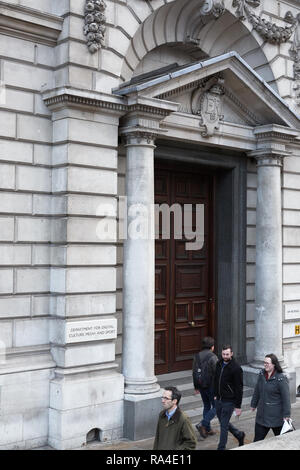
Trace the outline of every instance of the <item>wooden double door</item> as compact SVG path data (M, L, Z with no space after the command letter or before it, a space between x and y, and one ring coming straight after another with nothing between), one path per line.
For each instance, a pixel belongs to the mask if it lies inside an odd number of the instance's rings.
M159 374L189 369L192 367L193 355L201 349L201 341L204 336L215 336L215 312L213 258L213 210L214 176L208 172L200 171L195 167L179 166L175 168L161 162L155 164L155 203L161 207L165 203L165 208L173 206L174 210L170 210L170 238L160 215L159 238L156 237L155 258L155 373ZM186 243L190 241L184 235L191 236L189 231L184 223L184 214L192 218L192 231L196 230L196 218L199 214L196 209L202 206L204 210L204 243L200 249L190 249ZM179 205L181 209L182 238L180 240L179 219Z

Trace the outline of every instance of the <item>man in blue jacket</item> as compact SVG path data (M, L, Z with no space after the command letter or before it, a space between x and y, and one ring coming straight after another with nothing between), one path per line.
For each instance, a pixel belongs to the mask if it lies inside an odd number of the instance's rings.
M230 431L238 441L240 447L245 443L244 442L245 433L239 430L229 422L234 411L238 418L241 414L241 407L243 392L243 372L241 367L233 357L232 347L229 345L224 345L222 348L222 358L217 362L214 383L214 389L216 400L216 411L218 419L220 423L220 439L218 447L218 450L225 450L228 437L228 431Z

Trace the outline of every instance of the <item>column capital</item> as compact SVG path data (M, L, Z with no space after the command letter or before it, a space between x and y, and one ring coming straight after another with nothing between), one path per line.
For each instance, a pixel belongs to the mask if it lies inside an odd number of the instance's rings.
M125 147L130 145L139 146L145 145L149 146L154 145L154 141L158 137L166 132L159 127L162 121L173 112L178 111L178 104L154 98L149 98L137 95L128 97L128 113L121 119L119 132L125 143Z
M254 157L256 160L257 167L267 166L276 167L282 167L283 165L283 157L289 155L289 153L288 152L277 154L279 153L273 153L271 149L263 149L260 151L254 151L247 155Z
M120 131L120 134L125 147L134 146L144 146L151 147L155 148L155 140L160 134L159 129L144 128L136 127L130 127L126 128L122 128Z
M253 132L256 139L256 149L248 153L248 157L254 157L257 161L257 166L274 166L281 167L283 163L283 158L290 155L291 153L287 146L290 143L299 135L299 131L297 130L282 126L272 124L270 125L265 125L254 128Z

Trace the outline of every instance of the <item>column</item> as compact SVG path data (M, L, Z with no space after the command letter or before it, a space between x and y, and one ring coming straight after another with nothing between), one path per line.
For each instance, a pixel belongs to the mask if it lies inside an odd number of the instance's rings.
M125 379L124 426L124 437L134 440L148 437L154 433L158 414L161 409L160 388L154 373L154 281L155 277L154 204L154 141L155 135L150 131L130 130L125 136L125 145L127 154L126 181L127 211L127 237L124 241L123 308L123 374Z
M154 219L153 215L154 203L154 134L141 133L137 131L126 135L127 165L126 174L127 216L127 237L124 241L124 272L123 281L124 295L123 314L124 318L123 325L123 372L125 379L125 394L148 394L160 390L154 375L154 275L155 261L154 248Z
M291 401L295 402L295 370L288 368L284 365L282 328L283 319L282 290L282 216L281 185L281 173L284 157L290 155L289 145L298 135L298 130L273 124L261 126L254 129L254 134L257 139L257 149L247 154L251 157L255 157L257 162L257 197L256 220L256 298L255 321L255 345L254 360L250 367L243 366L246 385L254 387L257 381L257 374L262 366L265 355L271 353L276 355L284 368L286 374L289 378Z
M282 231L281 208L281 175L282 157L278 155L263 154L257 156L257 183L256 236L256 298L255 321L255 353L254 362L261 365L266 354L273 353L283 362L282 345Z

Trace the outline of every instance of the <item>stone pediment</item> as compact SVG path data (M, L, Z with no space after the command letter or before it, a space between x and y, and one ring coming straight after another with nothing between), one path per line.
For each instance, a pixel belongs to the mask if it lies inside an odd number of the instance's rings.
M270 124L275 124L300 129L300 116L290 108L284 100L235 52L230 52L222 55L186 66L177 67L164 73L155 72L151 75L135 77L133 82L129 82L114 90L115 94L128 97L129 102L133 97L141 97L154 100L161 100L180 104L177 112L199 115L207 131L207 135L211 135L218 126L220 121L257 127L255 126Z
M203 116L210 106L212 113L214 108L221 121L243 125L254 126L261 125L266 123L263 115L259 114L254 114L238 97L226 84L225 80L216 75L204 80L198 87L192 90L184 91L176 93L158 95L160 99L164 99L179 104L178 112ZM215 91L215 94L210 90Z

